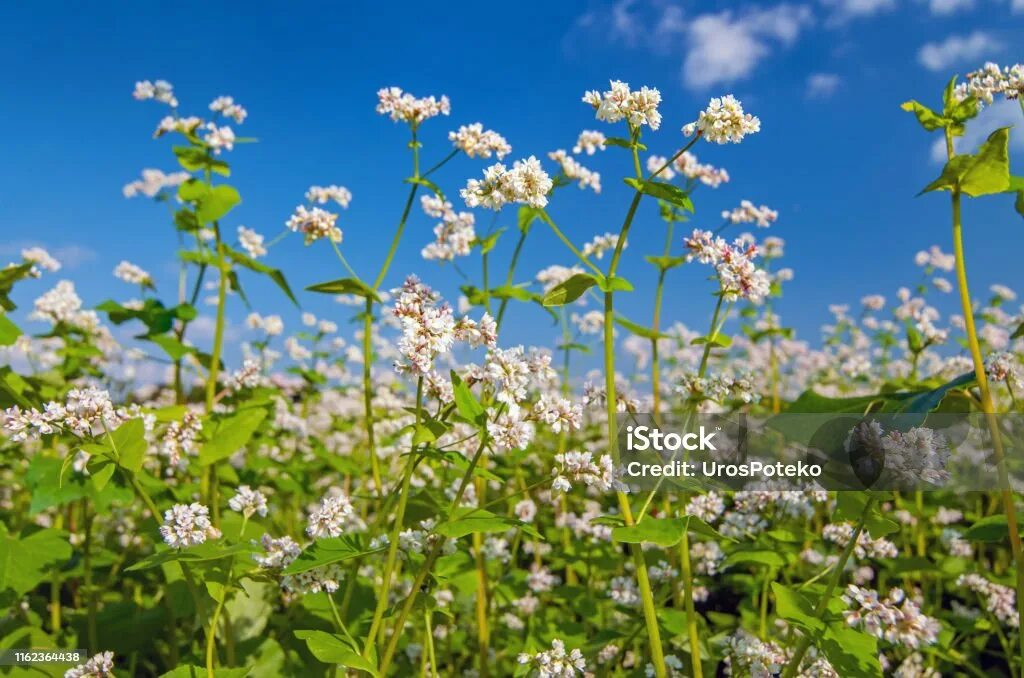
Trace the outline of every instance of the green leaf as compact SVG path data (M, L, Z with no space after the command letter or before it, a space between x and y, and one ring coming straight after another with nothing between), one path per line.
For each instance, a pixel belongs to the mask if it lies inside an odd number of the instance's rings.
M601 277L597 279L597 286L605 293L619 291L630 292L634 290L633 285L626 279L620 276L614 276L610 278Z
M362 534L348 534L341 537L318 539L309 546L293 561L281 573L290 576L331 564L351 560L382 551L387 547L381 547L374 549L369 548L368 542Z
M580 297L591 287L599 283L594 275L583 273L577 273L555 287L545 294L543 300L543 306L560 306L575 301Z
M748 550L738 550L728 555L724 562L726 566L742 564L754 564L763 565L773 568L781 568L787 565L787 560L775 551L763 549L752 549Z
M527 233L535 220L540 217L541 211L540 209L529 206L520 206L517 217L517 226L520 231L524 233Z
M528 533L535 533L532 527L520 521L508 517L500 516L483 509L474 509L466 507L458 507L449 520L437 526L436 533L453 539L457 539L472 533L488 533L503 532L513 529L520 529Z
M655 518L647 516L636 525L616 527L612 529L612 536L614 540L626 543L652 543L662 547L673 547L681 541L687 528L687 520L682 518Z
M971 541L990 542L1002 542L1008 538L1009 532L1007 519L1005 515L1001 514L982 518L978 520L969 528L965 531L965 538Z
M675 257L666 255L660 256L655 256L649 255L644 257L646 261L657 267L660 271L665 271L685 264L687 260L685 256L675 256Z
M211 155L203 148L191 146L176 146L172 149L182 167L188 171L193 172L206 169L223 176L230 176L230 170L227 163L217 159Z
M626 183L643 193L664 201L686 211L693 213L694 209L693 203L688 193L677 186L666 182L654 180L639 181L635 179L625 179Z
M22 333L19 327L4 314L0 314L0 346L6 346L13 345L17 339Z
M940 115L928 107L914 100L911 100L901 104L901 108L905 111L912 112L916 117L918 121L925 130L930 131L946 128L952 121Z
M801 628L806 632L815 634L825 630L825 624L814 612L814 605L798 592L778 582L773 582L771 586L775 599L775 607L777 615L781 618Z
M486 254L493 250L499 239L506 229L500 228L491 233L484 238L483 239L477 238L475 243L480 246L481 254Z
M222 246L226 255L238 264L254 272L265 275L273 280L277 285L296 306L299 306L298 302L291 289L284 275L279 269L271 267L252 258L227 246Z
M9 534L6 525L0 521L0 591L11 589L18 596L22 596L47 578L52 568L61 562L70 558L72 551L65 532L54 529L45 529L18 536Z
M445 199L445 195L437 185L428 179L421 177L410 177L405 179L406 183L414 184L422 186L434 193L437 197L443 200Z
M317 630L298 630L294 632L296 638L305 641L310 653L320 661L329 664L339 664L348 668L365 671L374 676L378 675L377 666L365 658L354 648L345 641L341 636Z
M144 423L141 418L134 418L124 423L111 433L111 438L115 449L118 455L118 462L120 466L133 472L138 472L142 467L147 449Z
M459 414L467 420L475 423L480 427L486 422L486 411L468 387L453 369L450 374L453 387L455 401Z
M647 338L653 340L669 337L666 334L654 331L652 328L645 327L633 322L616 313L615 322L635 335Z
M267 410L260 408L254 408L240 411L233 415L219 421L215 424L206 444L200 449L198 457L201 465L208 465L232 455L247 444L267 414Z
M925 414L937 409L945 396L953 389L965 389L976 381L975 375L973 371L959 376L937 388L913 395L890 410L891 412Z
M349 294L365 298L373 299L374 301L381 302L379 294L372 288L360 280L353 278L343 278L312 285L305 288L308 291L327 294Z
M140 338L155 344L165 352L171 359L175 361L195 352L195 348L184 344L175 337L169 334L159 334L155 335L145 335Z
M730 347L732 343L732 338L728 335L718 332L713 337L705 336L695 337L691 342L692 345L701 345L710 343L710 344L724 348Z
M199 545L184 549L174 549L167 547L161 547L155 552L126 568L125 571L139 571L158 567L170 562L198 563L215 561L241 554L253 553L257 551L257 546L250 542L244 542L228 546L220 542L207 541Z
M1008 156L1009 128L1005 127L992 132L975 155L956 155L946 164L941 175L922 190L922 193L938 190L952 190L956 188L968 195L974 197L1004 192L1010 187L1009 161Z

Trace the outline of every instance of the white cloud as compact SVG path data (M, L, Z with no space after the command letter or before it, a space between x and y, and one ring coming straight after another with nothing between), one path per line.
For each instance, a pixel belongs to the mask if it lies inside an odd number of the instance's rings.
M1004 100L998 101L982 110L977 117L967 122L964 136L954 139L954 150L959 153L974 152L987 137L998 128L1010 126L1019 126L1021 122L1021 111L1018 101ZM947 159L945 140L940 138L933 143L931 150L931 159L937 163L945 163ZM1024 135L1016 134L1010 134L1010 145L1013 149L1024 150Z
M806 86L806 96L809 98L827 98L834 94L841 83L841 79L837 74L829 73L814 73L808 76Z
M1015 13L1020 13L1024 12L1024 0L1011 0L1011 11Z
M929 8L932 14L937 15L950 15L958 11L971 9L974 5L974 0L929 0ZM1014 2L1018 2L1022 0L1014 0Z
M1001 45L989 35L981 31L976 31L964 36L953 35L940 42L928 43L921 47L918 53L918 60L926 68L933 71L941 71L963 63L979 61L983 55L990 54L1001 49Z
M822 4L832 11L826 24L832 26L841 25L851 20L870 17L895 8L897 4L896 0L821 0Z
M795 42L802 30L814 21L810 9L804 6L782 4L768 9L756 9L736 14L731 11L696 16L684 24L677 23L685 33L687 47L683 65L683 78L687 86L700 90L719 83L733 82L750 76L762 60L770 54L774 45L788 46Z

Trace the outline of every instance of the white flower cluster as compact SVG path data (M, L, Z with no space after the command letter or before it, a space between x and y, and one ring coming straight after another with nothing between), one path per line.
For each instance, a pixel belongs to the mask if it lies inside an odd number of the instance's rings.
M310 513L306 533L315 540L326 537L337 537L348 531L359 531L365 529L365 525L354 508L347 495L340 491L333 491L322 499L321 503Z
M728 172L723 168L717 168L709 164L700 163L695 155L685 150L673 163L676 170L687 179L695 179L712 188L717 188L723 183L727 183L730 178Z
M253 553L253 558L261 567L272 569L282 569L295 560L301 552L299 545L289 536L284 536L276 539L265 533L261 539L264 554Z
M684 510L684 514L694 516L707 523L711 523L721 516L725 509L724 501L718 493L709 491L706 495L696 495L690 499Z
M237 232L240 246L244 249L249 256L253 258L258 258L267 254L267 250L264 244L264 237L254 230L239 225Z
M309 209L300 205L286 223L287 228L294 232L303 233L305 237L305 244L308 245L322 238L327 238L336 243L341 243L343 235L341 230L336 224L338 215L316 207Z
M93 656L84 663L66 671L63 678L104 678L113 677L114 661L114 653L111 651L104 651Z
M769 208L765 204L758 207L748 200L742 200L740 206L730 210L726 210L721 213L722 218L733 224L746 223L753 223L760 227L768 227L778 219L778 212Z
M204 543L208 538L215 539L220 537L219 531L213 527L209 517L209 509L204 505L194 502L190 504L177 504L173 506L164 513L164 523L160 528L160 532L165 542L172 548L179 549L186 548Z
M577 154L585 153L588 155L593 155L598 151L603 151L606 147L605 145L606 139L605 135L599 131L591 130L583 130L579 135L576 144L573 148L573 153Z
M237 124L242 124L246 118L248 114L245 108L235 102L232 96L218 96L209 106L210 110L232 120Z
M1016 607L1016 592L1012 587L1004 586L990 581L978 574L962 574L957 580L956 584L967 588L973 591L983 598L986 609L990 612L1002 623L1016 629L1019 625L1019 619Z
M598 259L602 259L606 251L614 250L617 245L619 238L618 234L606 233L602 235L595 236L594 239L584 245L582 249L582 253L584 257L593 257ZM623 244L623 250L628 246L628 242Z
M520 665L528 665L536 670L539 678L572 678L586 673L586 661L579 649L574 649L570 652L566 652L565 643L558 639L553 639L551 650L543 651L533 654L523 653L519 654L517 660Z
M482 207L498 210L507 204L525 204L538 208L546 207L548 200L547 195L553 187L553 182L541 166L539 161L534 155L524 160L516 160L511 169L500 163L495 164L485 169L483 180L472 179L468 181L466 187L459 192L469 208Z
M845 603L853 608L844 612L844 621L853 628L862 628L869 634L893 644L914 649L936 643L940 625L938 621L921 613L919 605L907 597L901 588L892 588L885 599L880 599L878 592L850 584L842 597Z
M116 411L107 391L90 386L72 389L67 394L65 403L48 402L42 411L34 409L22 410L16 405L3 411L2 424L4 432L13 441L36 440L39 436L52 434L62 429L81 437L91 436L105 429L112 430L124 422L127 413Z
M595 463L590 452L569 451L565 453L556 454L554 458L556 465L552 470L553 477L552 490L559 492L569 492L572 488L571 481L582 482L589 487L594 487L600 492L607 492L617 485L615 478L614 465L610 455L602 455Z
M954 90L953 96L959 102L970 96L976 97L979 109L983 106L992 104L996 95L1003 94L1006 99L1013 100L1018 99L1024 92L1024 64L1015 64L1011 66L1002 67L998 64L993 62L987 62L980 69L967 73L966 81L958 84Z
M892 542L882 537L873 540L865 530L861 530L858 536L856 545L853 552L857 559L868 557L878 559L883 558L894 558L898 556L898 549ZM822 532L823 540L835 543L844 548L849 544L855 528L851 523L846 522L825 525Z
M940 486L950 479L950 473L944 469L951 453L945 438L931 429L923 427L914 427L904 432L896 430L885 433L879 423L875 420L861 423L851 430L844 445L847 452L858 451L864 453L856 463L863 465L870 475L871 465L877 465L876 455L884 455L884 464L881 470L889 480L900 485L914 485L924 482Z
M149 273L140 267L123 259L115 268L113 272L114 276L126 283L145 286L152 284L152 279Z
M601 192L600 174L589 169L580 164L576 159L566 153L565 149L559 149L548 154L549 158L557 162L566 178L576 181L581 189L591 188L596 194Z
M632 127L648 126L654 131L660 127L662 117L658 109L661 102L661 95L658 89L644 87L636 91L631 91L628 84L617 80L611 80L609 90L602 93L595 90L588 91L583 95L582 101L596 108L596 119L613 124L625 118Z
M760 402L761 396L751 375L745 374L735 375L729 372L713 377L700 377L696 375L686 374L681 377L681 382L676 391L686 397L701 400L709 400L724 404L730 401L738 401L748 404Z
M481 123L472 123L474 124L460 126L458 130L450 132L448 137L455 147L463 151L469 158L490 158L493 153L499 160L512 151L511 147L503 136L492 130L484 130Z
M164 80L157 80L153 82L147 80L136 82L133 95L136 100L154 100L174 108L178 107L178 101L174 95L172 84Z
M553 432L558 433L565 431L579 430L582 425L582 407L573 403L567 399L543 393L533 407L532 417L550 426Z
M165 116L159 122L153 137L158 138L168 133L175 132L187 135L194 134L197 129L202 125L202 120L195 116L184 117L172 116Z
M305 594L326 592L331 593L337 592L344 577L344 572L339 564L335 563L308 570L297 574L282 576L281 585L286 591Z
M735 301L739 299L746 299L754 303L760 303L770 291L770 279L765 271L756 267L753 261L760 253L758 247L748 239L739 238L731 245L722 238L714 236L711 232L695 229L690 237L685 239L685 245L690 250L689 259L696 259L702 263L710 264L715 267L723 296L726 301Z
M429 216L440 217L442 221L434 227L435 241L425 246L421 252L422 257L427 260L452 261L455 257L469 255L476 239L474 214L467 212L455 212L451 203L435 196L422 196L421 201L423 209Z
M82 309L83 302L76 292L74 283L67 280L60 280L56 286L39 297L34 302L34 310L29 319L48 321L55 325L62 323L90 334L94 333L100 328L99 318L95 311Z
M760 132L760 120L755 116L745 113L741 103L731 95L711 99L707 108L700 112L697 120L684 126L681 130L686 137L692 136L695 132L701 134L707 141L720 144L729 143L738 143L747 135Z
M955 255L943 253L937 245L932 245L928 251L919 251L915 256L915 264L920 267L937 269L949 272L953 270L955 266Z
M455 319L452 309L446 304L438 305L439 295L414 276L409 276L400 290L396 290L397 298L392 311L402 324L403 334L397 345L405 361L395 365L400 372L408 371L422 376L431 372L434 358L439 354L449 352L456 341L463 341L474 347L483 345L494 348L497 340L495 321L486 313L478 323L467 318Z
M450 103L447 96L441 96L439 100L432 96L419 99L395 86L378 90L378 104L375 111L383 115L389 115L392 120L398 122L403 121L415 126L427 119L441 115L450 115Z
M621 414L626 412L635 413L639 411L640 401L628 392L628 384L617 380L615 389L616 411ZM605 384L588 381L584 383L584 394L583 403L584 407L604 408L607 401L607 396Z
M250 329L257 329L262 330L269 336L277 336L284 332L283 320L277 315L262 316L254 312L247 315L246 324Z
M1007 352L996 352L989 355L985 360L985 371L990 381L997 382L1007 382L1011 388L1019 384L1021 380L1021 373L1019 364L1014 354Z
M741 630L728 637L725 653L725 674L731 676L742 676L752 678L769 678L779 674L788 661L788 657L784 651L772 642L762 641L747 632Z
M40 273L37 269L37 267L49 272L56 272L60 270L61 264L58 260L51 256L47 250L41 247L29 247L21 250L21 256L24 261L34 264L32 271L33 277L39 277Z
M186 411L180 421L174 421L169 424L162 439L159 452L168 462L168 474L176 470L182 471L187 468L189 456L196 456L198 452L196 442L202 430L202 419L192 411Z
M314 185L309 188L305 195L306 199L311 203L323 205L331 201L335 202L343 208L348 209L353 197L349 189L341 185L318 186Z
M233 510L243 514L247 519L253 515L266 516L268 511L267 502L265 495L257 490L253 490L249 485L240 485L237 489L236 494L229 501L229 507Z
M152 198L165 189L178 186L188 180L192 176L186 172L179 172L165 173L158 169L148 168L142 170L141 179L130 182L123 187L123 194L125 198L132 198L139 194Z
M234 132L229 126L219 126L212 122L208 122L204 127L206 131L203 140L215 154L219 154L223 150L232 150L236 139Z

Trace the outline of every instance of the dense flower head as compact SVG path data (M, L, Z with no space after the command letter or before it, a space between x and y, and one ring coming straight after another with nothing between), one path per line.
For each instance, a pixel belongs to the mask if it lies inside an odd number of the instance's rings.
M178 107L178 101L174 95L173 90L173 85L165 80L157 80L153 82L147 80L136 82L132 96L137 100L154 100L158 102L166 104L173 108Z
M209 109L214 112L218 113L226 118L232 119L237 124L242 124L245 120L248 114L245 108L235 102L233 98L229 96L219 96L211 102Z
M267 534L263 534L260 542L264 552L261 554L257 553L253 554L253 559L262 567L269 569L282 569L295 560L301 552L299 545L289 536L274 538Z
M596 193L600 193L601 189L600 174L589 169L581 165L576 159L569 155L562 149L559 149L548 154L549 158L559 164L562 171L566 178L576 181L581 189L590 188Z
M286 223L287 227L294 232L304 233L305 244L310 244L322 238L326 238L336 243L341 243L343 235L341 230L336 224L338 215L316 207L309 209L300 205Z
M378 104L375 111L383 115L389 115L392 120L397 122L403 121L415 126L427 119L441 115L450 115L450 103L447 96L441 96L439 100L433 96L422 98L417 98L410 93L406 92L397 87L387 87L378 91Z
M168 473L185 470L188 464L188 457L198 455L197 441L202 430L202 419L194 412L188 410L183 415L181 420L171 422L166 429L159 448L159 454L167 459L168 467Z
M55 258L45 249L41 247L31 247L22 249L20 253L23 260L34 264L33 270L35 275L38 275L40 269L50 272L56 272L60 270L62 266L60 262Z
M886 479L899 487L915 485L922 482L940 486L951 477L946 467L950 453L947 442L943 436L932 429L924 427L913 427L905 431L894 430L885 432L877 420L859 423L848 435L845 445L847 452L860 455L854 463L863 465L870 478L872 469L877 467ZM880 466L879 457L885 460Z
M722 218L733 224L746 223L753 223L760 227L768 227L778 219L778 212L769 208L766 205L756 206L749 200L742 200L739 206L731 210L726 210L722 212Z
M253 258L258 258L267 254L267 250L264 244L264 236L252 229L247 228L244 226L239 226L237 230L239 243L249 256Z
M763 641L742 630L728 637L725 658L726 675L733 676L749 676L753 678L768 678L779 674L789 659L786 653L774 643Z
M336 203L346 210L349 206L353 197L351 191L345 187L331 184L333 185L321 186L318 185L310 186L305 195L306 199L311 203L322 205L332 201Z
M67 280L61 280L50 290L39 297L34 302L34 310L30 316L31 319L45 320L55 325L61 323L81 330L87 333L94 333L99 328L99 319L95 311L82 309L83 303L81 299L77 294L74 283Z
M661 102L661 95L658 89L645 87L633 92L627 83L613 79L610 83L610 89L602 93L594 90L585 93L582 100L595 108L597 120L613 123L626 119L631 126L638 127L646 125L655 131L660 127L662 117L658 109Z
M851 608L844 613L844 621L853 628L862 628L868 633L895 645L915 649L936 643L940 625L938 621L921 613L919 605L907 597L901 588L892 588L884 599L879 597L879 592L850 584L841 599Z
M105 651L94 655L84 663L66 671L63 678L108 678L114 676L114 653L110 651Z
M689 253L688 257L715 267L723 297L728 301L746 299L754 303L759 303L770 293L770 279L766 272L755 265L754 260L760 253L758 247L748 239L740 238L729 244L723 238L714 236L711 232L695 229L691 235L684 240Z
M253 490L249 485L240 485L237 489L236 493L229 501L229 507L233 510L243 514L247 518L253 515L266 516L268 511L266 498L264 494L257 490Z
M586 257L594 257L600 260L604 255L608 251L614 250L619 241L619 235L612 233L604 233L606 234L596 236L589 242L585 244L582 249L582 254ZM628 242L623 244L623 250L628 246Z
M712 188L717 188L723 183L727 183L730 178L728 172L723 168L717 168L709 164L700 163L695 155L687 151L685 151L677 157L673 163L675 170L688 179L697 180Z
M953 270L955 266L955 255L944 253L938 246L934 245L926 251L919 251L915 256L915 264L921 267L927 268L931 268L949 272Z
M572 489L571 481L582 482L589 487L593 487L600 492L607 492L616 486L614 467L611 455L603 455L595 461L590 452L570 451L554 455L556 465L552 470L553 479L552 490L566 492Z
M967 73L965 81L957 84L952 95L956 101L962 101L970 96L975 97L979 108L993 103L995 96L1001 94L1008 100L1018 99L1024 92L1024 64L1016 64L1004 67L994 62L986 62L981 68Z
M343 491L332 491L323 498L320 503L310 513L306 533L315 540L326 537L337 537L347 532L365 530L365 525L355 510L349 498Z
M1021 375L1019 363L1014 354L1004 351L993 353L986 357L985 362L985 370L988 377L991 381L998 382L1007 382L1013 387L1020 383L1021 379Z
M517 658L518 664L527 665L536 670L539 678L571 678L584 675L586 671L586 660L579 649L574 649L567 653L564 642L558 639L553 639L551 645L551 649L532 654L526 653L520 653Z
M707 108L700 112L697 120L684 126L682 131L686 137L692 136L695 132L701 134L707 141L720 144L729 143L738 143L746 136L760 131L760 119L744 112L742 105L732 94L711 99Z
M209 122L204 126L205 132L203 140L212 151L216 154L220 154L222 150L232 151L236 138L233 130L228 126L219 126L213 122Z
M427 260L451 261L456 257L469 255L476 240L475 217L471 212L455 212L451 203L433 196L425 196L420 200L424 210L429 216L440 217L442 221L434 226L435 241L425 246L421 252L422 257Z
M210 520L208 508L201 504L194 502L190 504L176 504L164 512L164 523L159 529L165 543L176 549L186 548L204 543L209 538L216 538L220 536L219 531L214 528Z
M558 433L564 431L579 430L582 425L582 407L565 398L543 394L533 406L533 417L551 427L553 432Z
M152 283L152 279L149 273L140 267L128 261L122 260L114 270L115 277L127 283L146 286Z
M464 152L469 158L489 158L494 154L499 160L512 151L511 147L503 136L492 130L485 130L480 122L462 126L456 131L449 132L448 137L455 147Z
M4 432L15 442L36 439L42 435L48 435L64 430L80 437L91 436L104 430L113 430L123 422L125 417L115 409L107 391L92 386L70 389L64 402L48 402L41 411L33 408L24 411L16 405L4 411L2 421Z
M853 553L857 558L895 558L898 554L898 550L892 542L882 537L874 539L862 529L858 535L856 544ZM851 542L855 528L851 523L845 522L825 525L822 532L822 536L824 540L833 542L844 548Z
M576 144L572 149L574 154L586 153L588 155L594 155L596 151L601 151L605 150L606 137L602 132L593 130L582 130L579 135Z
M553 186L553 182L541 166L539 161L534 155L524 160L517 160L511 169L500 163L494 164L486 169L482 180L470 179L465 188L459 192L469 208L482 207L498 210L507 204L524 204L539 208L546 207L548 200L548 194Z
M152 198L156 196L166 189L176 187L188 180L192 176L187 172L180 171L178 172L166 173L158 169L148 168L142 170L141 179L130 182L123 187L123 195L127 198L132 198L139 194Z
M203 122L200 118L195 116L181 117L173 115L169 115L164 117L160 120L154 133L154 137L157 138L169 133L175 132L187 135L193 135Z
M1001 623L1016 629L1019 625L1019 618L1016 608L1016 593L1013 588L992 582L981 575L972 573L961 575L957 580L957 586L965 587L979 595L982 599L986 609L994 615Z

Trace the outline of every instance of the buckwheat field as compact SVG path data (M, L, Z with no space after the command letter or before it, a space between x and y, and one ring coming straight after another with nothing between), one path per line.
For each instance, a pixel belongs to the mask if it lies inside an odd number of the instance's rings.
M859 305L835 305L823 341L798 337L773 307L798 269L773 231L786 216L751 200L726 170L752 136L772 136L774 122L725 92L685 119L663 118L659 82L595 82L593 91L570 93L581 132L557 150L513 147L500 132L461 117L458 99L388 85L375 94L379 139L406 148L404 165L393 167L391 223L362 225L347 215L359 197L342 185L317 185L280 208L280 223L249 228L237 219L247 129L258 129L259 113L228 95L202 103L163 80L126 83L124 115L151 114L156 139L137 139L153 166L123 188L125 199L153 202L147 234L175 253L177 286L125 259L102 298L83 298L61 261L41 247L26 247L0 271L0 649L83 650L79 662L0 666L9 675L123 676L882 676L1021 676L1024 575L1015 485L1021 450L1001 430L1021 408L1022 317L1009 286L971 287L964 255L976 202L991 201L1024 215L1024 179L1011 173L1009 126L957 154L953 142L984 108L1024 94L1024 67L989 63L922 101L905 102L902 133L941 137L947 154L919 200L943 204L946 216L906 270L906 288L874 289L868 277L854 277ZM879 451L894 482L883 489L755 477L718 489L670 478L640 484L626 473L622 429L633 416L679 424L744 415L772 424L792 415L905 415L906 427L865 420L843 442ZM956 451L936 429L937 416L970 415L992 442L972 460L996 482L974 491L947 488ZM334 256L320 283L299 288L274 249L298 243ZM562 196L589 196L624 180L632 197L596 223L576 223ZM267 310L318 296L337 298L331 315L304 312L299 326ZM539 346L504 340L510 309L536 316ZM225 313L242 307L254 339L239 348L225 334ZM714 313L667 323L661 309L710 297ZM658 282L635 285L619 271L624 259L645 260ZM352 250L346 230L373 228L379 247ZM699 207L712 191L736 198L720 215ZM462 293L446 300L431 282L457 275ZM423 249L417 270L397 270L395 254ZM703 284L682 288L672 281L684 269L699 269ZM543 233L545 268L522 265ZM374 107L373 91L351 93L351 106ZM212 325L212 341L193 342L197 322ZM263 278L279 298L246 292ZM653 300L653 315L637 315L636 299ZM954 314L938 311L937 297L960 307ZM35 298L24 289L45 280L47 290ZM613 172L588 169L599 157Z

